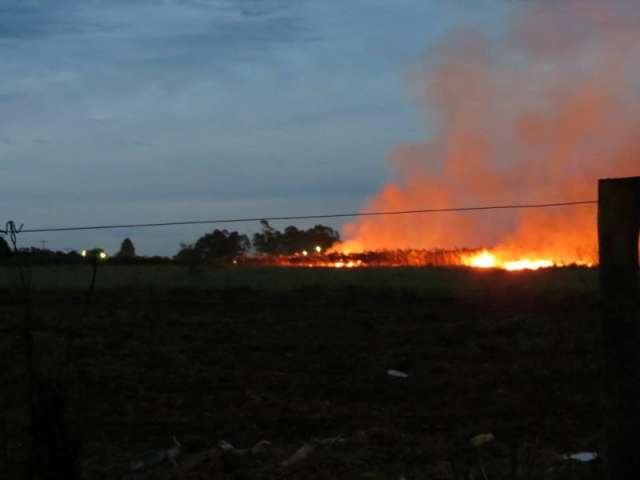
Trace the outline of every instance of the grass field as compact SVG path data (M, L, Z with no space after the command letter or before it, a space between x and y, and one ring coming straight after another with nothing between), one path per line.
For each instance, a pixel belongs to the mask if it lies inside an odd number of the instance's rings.
M511 478L514 463L520 478L600 478L601 465L564 463L558 455L569 452L601 449L602 361L596 270L570 269L515 273L458 269L396 269L336 270L274 269L194 271L164 267L103 267L98 273L97 289L85 317L83 291L90 277L89 269L34 268L33 310L38 371L67 388L69 422L83 434L82 461L86 479L120 479L145 450L172 446L173 435L183 443L182 468L163 466L140 478L339 479L462 479L468 465L475 478ZM8 478L18 473L24 443L25 393L23 343L18 330L24 316L12 271L3 270L0 295L5 305L0 314L3 332L0 348L5 360L2 425L5 448L1 466ZM242 449L267 439L272 445L259 455L226 453L215 447L222 439ZM71 324L80 332L73 349L73 368L64 367L64 328ZM280 463L307 442L316 446L309 458L286 468ZM478 433L494 433L496 440L476 450L468 441ZM407 379L388 376L389 368L408 373Z
M534 272L508 272L500 270L472 270L465 268L373 268L351 269L316 268L225 268L196 270L181 266L113 266L108 264L99 266L96 282L96 288L113 289L123 288L162 289L188 289L192 290L242 288L281 292L303 287L340 288L353 286L363 288L403 290L421 294L461 297L491 295L508 291L518 291L528 294L548 294L555 295L597 292L597 269L575 268L552 269ZM34 288L41 290L85 290L90 282L92 273L91 266L37 266L30 269ZM13 267L0 267L0 289L14 288L19 285L18 271Z

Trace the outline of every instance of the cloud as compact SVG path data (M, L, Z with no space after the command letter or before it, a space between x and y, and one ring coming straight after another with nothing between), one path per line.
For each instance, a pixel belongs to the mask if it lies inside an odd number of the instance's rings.
M0 136L14 143L0 149L0 188L13 216L31 224L112 222L119 214L166 219L215 215L220 216L310 210L352 210L381 184L387 172L383 157L394 144L416 137L421 113L409 101L404 76L407 65L419 58L427 43L455 22L458 14L439 1L397 0L397 7L381 0L328 1L298 0L75 0L17 2L0 1L0 39L0 107ZM172 254L179 239L157 251Z

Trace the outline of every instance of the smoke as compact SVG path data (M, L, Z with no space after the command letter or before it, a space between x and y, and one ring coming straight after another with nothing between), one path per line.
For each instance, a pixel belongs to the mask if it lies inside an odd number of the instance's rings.
M523 2L512 19L512 27L499 38L468 29L453 32L428 55L429 64L421 67L414 80L426 116L436 116L437 127L428 142L398 146L388 157L394 177L375 197L369 200L364 211L393 210L522 203L541 203L597 199L597 179L640 174L640 102L639 77L640 17L632 8L632 1L575 0L564 2ZM596 206L564 208L363 218L344 227L345 249L492 247L513 258L524 255L554 259L558 262L593 261L597 258Z

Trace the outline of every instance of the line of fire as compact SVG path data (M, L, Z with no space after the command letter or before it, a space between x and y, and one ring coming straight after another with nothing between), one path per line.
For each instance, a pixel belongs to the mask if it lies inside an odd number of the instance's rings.
M510 271L571 267L591 268L597 264L593 261L581 259L558 261L548 258L537 258L533 257L511 258L484 248L476 249L464 248L451 250L443 249L404 249L355 252L341 251L331 251L324 252L317 246L308 250L304 250L288 255L245 256L234 259L233 264L240 266L270 267L327 268L345 269L375 267L466 267L482 269L502 269Z

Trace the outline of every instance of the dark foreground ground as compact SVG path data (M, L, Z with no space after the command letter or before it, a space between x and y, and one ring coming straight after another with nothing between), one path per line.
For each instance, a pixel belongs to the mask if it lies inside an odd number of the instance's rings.
M66 392L67 423L82 434L82 467L85 479L123 479L130 473L131 463L150 458L147 451L173 447L173 436L183 445L177 468L167 462L130 478L238 479L404 479L601 478L603 464L563 461L562 454L583 451L601 451L602 362L598 300L591 287L565 291L528 288L527 284L553 284L560 272L520 274L516 288L490 274L473 279L481 293L465 295L400 287L307 285L276 290L237 287L197 290L189 288L114 288L97 290L86 313L81 291L43 290L34 293L35 354L37 371ZM25 369L23 340L18 329L25 317L18 290L0 290L1 353L3 361L1 437L0 478L19 478L25 451ZM69 324L78 334L67 362L65 340ZM492 433L496 439L476 448L469 441L477 434ZM253 452L224 451L218 444L223 440L242 450L268 440ZM284 461L305 445L306 458L283 465ZM389 368L408 373L407 379L388 375Z

